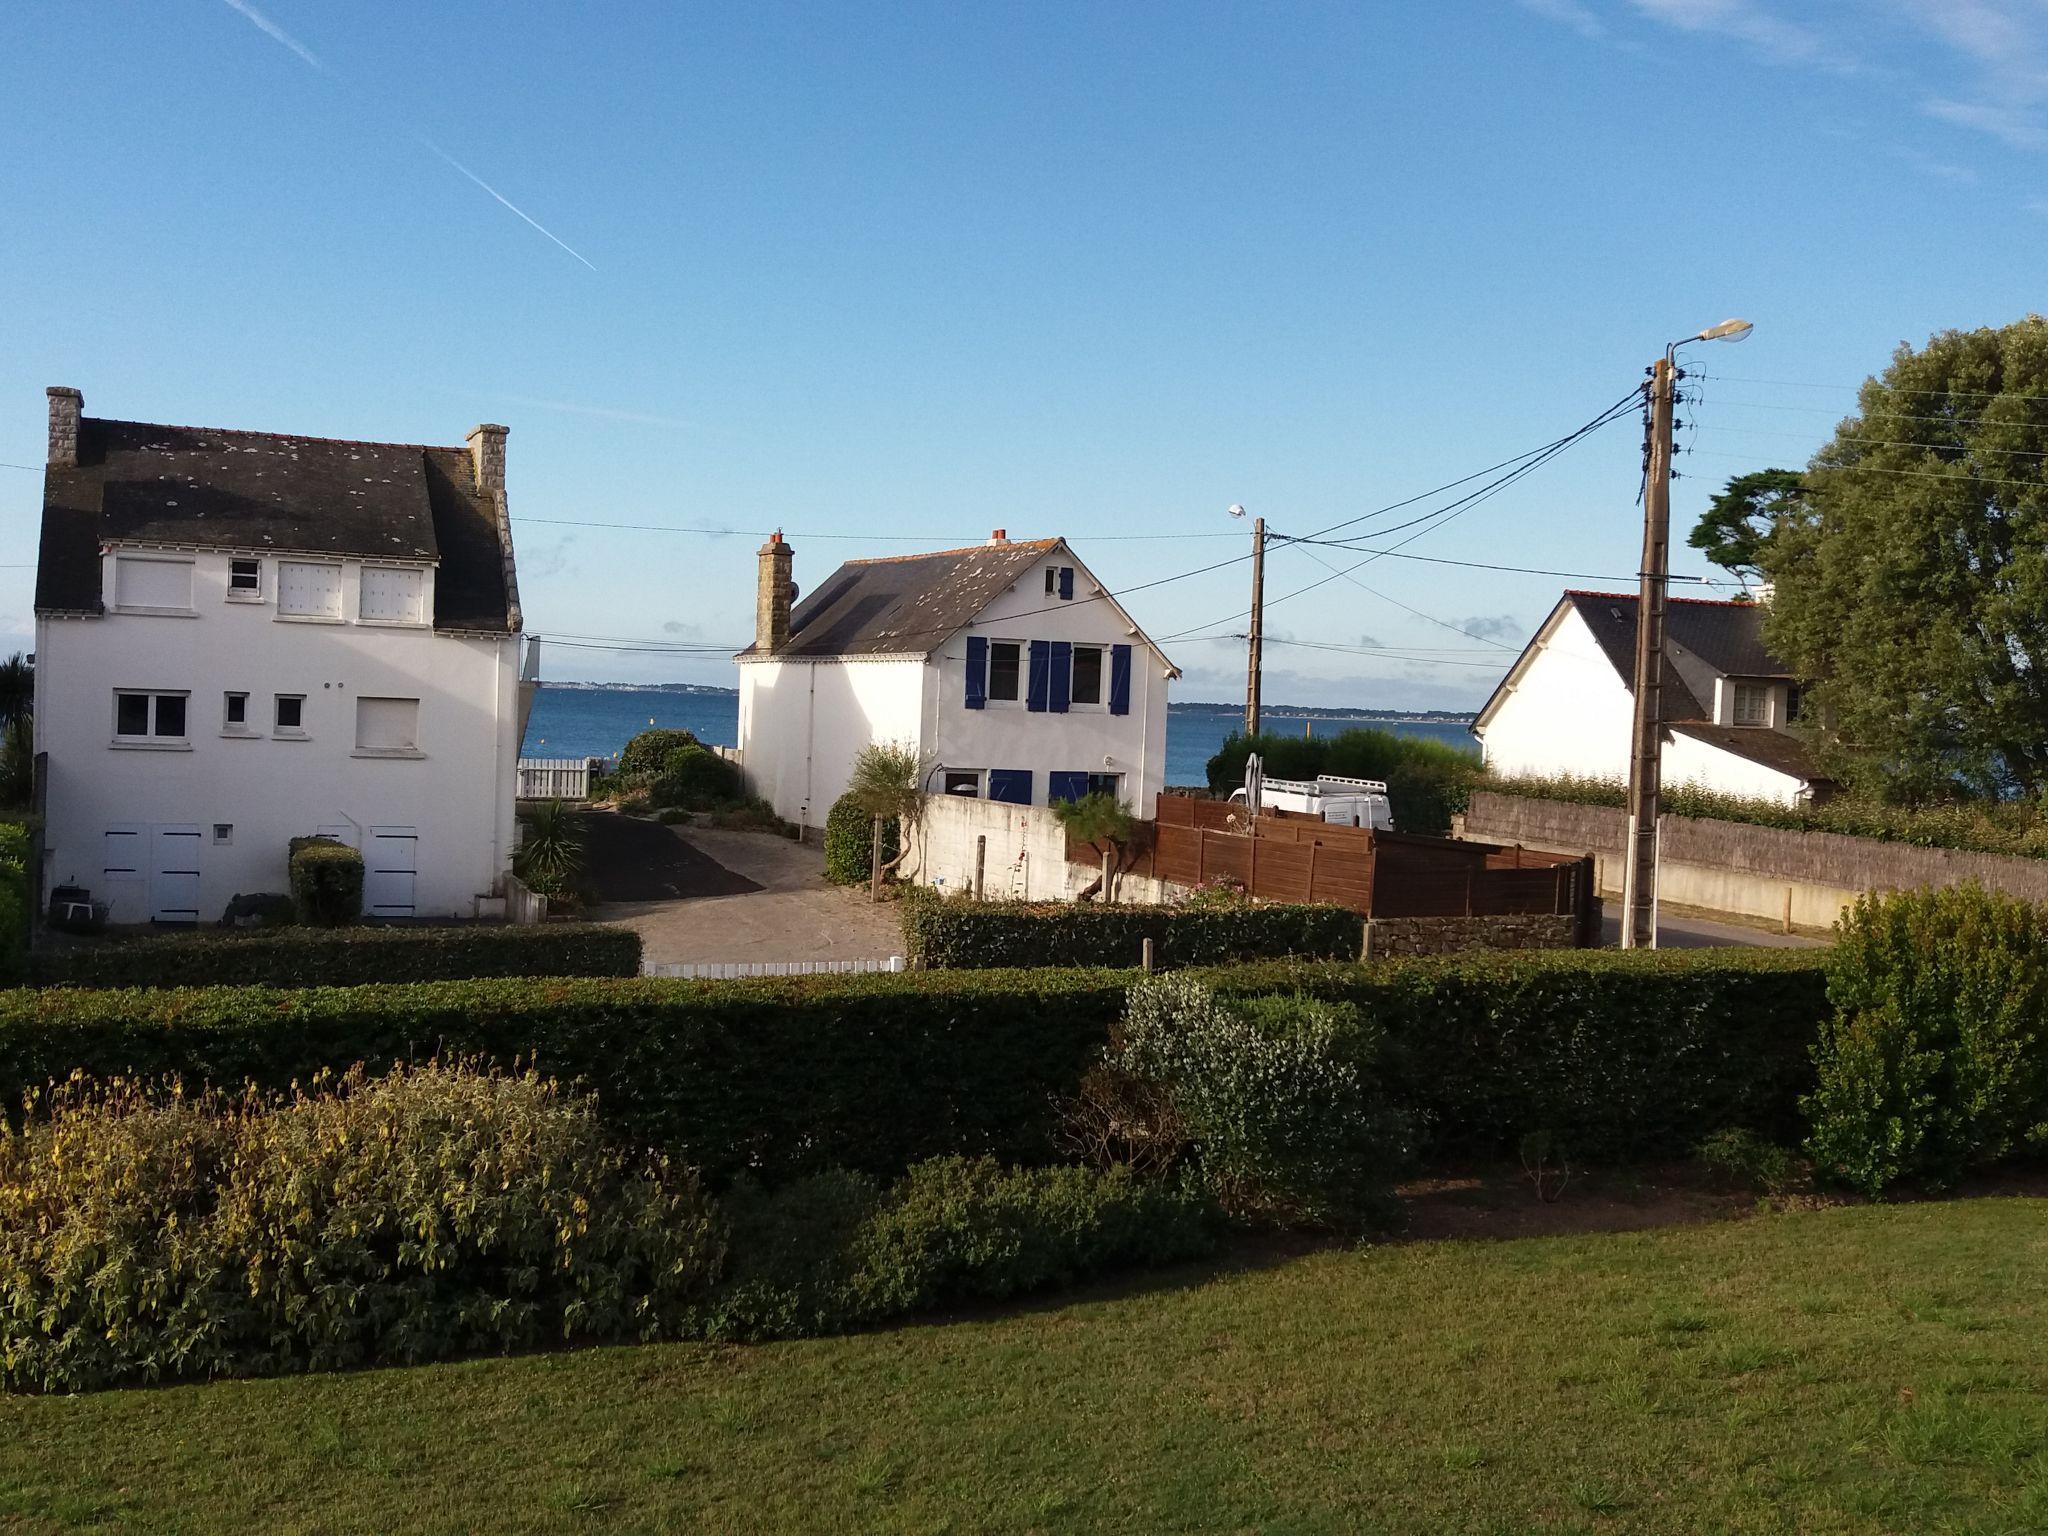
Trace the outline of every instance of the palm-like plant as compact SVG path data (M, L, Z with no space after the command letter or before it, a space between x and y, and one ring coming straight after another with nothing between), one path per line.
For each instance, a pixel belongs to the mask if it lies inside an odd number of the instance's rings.
M27 719L33 709L34 671L31 661L22 653L17 652L0 663L0 726L12 725L15 721Z
M903 828L914 827L922 813L924 800L922 785L925 766L915 748L897 742L873 742L861 748L853 763L845 795L870 817L873 841L871 899L878 897L882 874L898 866L911 846L909 837L899 837L899 852L884 865L881 855L885 823L894 820Z
M584 867L584 842L580 818L562 801L554 798L535 807L525 816L526 836L515 853L515 872L531 888L543 895L559 895Z
M1101 895L1105 902L1113 902L1116 868L1121 850L1133 837L1135 820L1114 795L1103 791L1094 791L1071 801L1056 802L1052 808L1055 816L1069 835L1097 849L1102 859Z
M29 808L34 792L34 743L32 718L25 712L8 720L0 730L0 806L11 808Z

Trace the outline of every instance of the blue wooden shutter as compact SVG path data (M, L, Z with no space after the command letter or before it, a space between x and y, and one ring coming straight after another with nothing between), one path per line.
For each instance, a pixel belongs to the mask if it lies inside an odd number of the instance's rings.
M1028 770L990 769L988 775L988 799L997 802L1027 805L1032 803L1032 772Z
M1089 775L1086 771L1076 772L1051 771L1048 776L1048 804L1055 804L1065 801L1078 801L1088 793Z
M1059 571L1059 582L1058 594L1061 600L1072 600L1074 593L1074 572L1072 567L1061 567Z
M988 641L986 637L970 636L967 640L965 697L965 707L977 710L985 707L987 688Z
M1048 705L1050 670L1050 642L1034 640L1029 642L1027 709L1033 712L1046 712Z
M1132 667L1132 647L1128 645L1114 645L1111 649L1111 668L1109 698L1109 710L1112 715L1127 715L1130 711L1130 702Z
M1070 642L1052 642L1050 650L1048 705L1051 712L1064 713L1069 711L1071 695L1072 661L1073 648Z

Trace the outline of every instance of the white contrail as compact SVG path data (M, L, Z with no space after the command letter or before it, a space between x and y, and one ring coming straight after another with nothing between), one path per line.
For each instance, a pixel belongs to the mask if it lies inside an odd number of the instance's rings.
M518 217L592 271L597 270L593 263L429 138L415 130L412 135L419 143ZM333 78L333 73L316 54L246 0L223 0L227 5L272 39L291 51L312 68Z
M310 66L324 73L328 72L320 58L246 0L224 0L228 5L277 42L291 50Z

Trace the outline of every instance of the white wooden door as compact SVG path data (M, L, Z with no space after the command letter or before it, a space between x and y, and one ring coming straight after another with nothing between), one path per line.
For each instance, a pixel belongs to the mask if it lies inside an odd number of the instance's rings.
M109 921L116 923L140 923L148 919L148 868L150 829L146 824L117 824L107 828L104 834L100 887L92 891L93 898L109 905Z
M196 825L159 825L152 828L149 891L151 920L163 922L196 923L199 919L200 857L203 831Z
M365 870L364 910L367 916L386 918L414 916L418 836L414 827L369 827L367 842L363 850Z

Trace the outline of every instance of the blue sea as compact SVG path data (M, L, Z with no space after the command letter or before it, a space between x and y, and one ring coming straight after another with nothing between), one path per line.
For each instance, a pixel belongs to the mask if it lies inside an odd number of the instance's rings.
M614 757L634 734L653 727L687 729L709 744L737 744L737 694L659 690L619 690L542 687L535 701L521 755L530 758ZM1239 723L1233 715L1168 711L1166 783L1196 786L1205 782L1207 761ZM1293 716L1268 713L1264 724L1269 732L1331 734L1362 726L1441 741L1477 754L1476 743L1464 723Z

